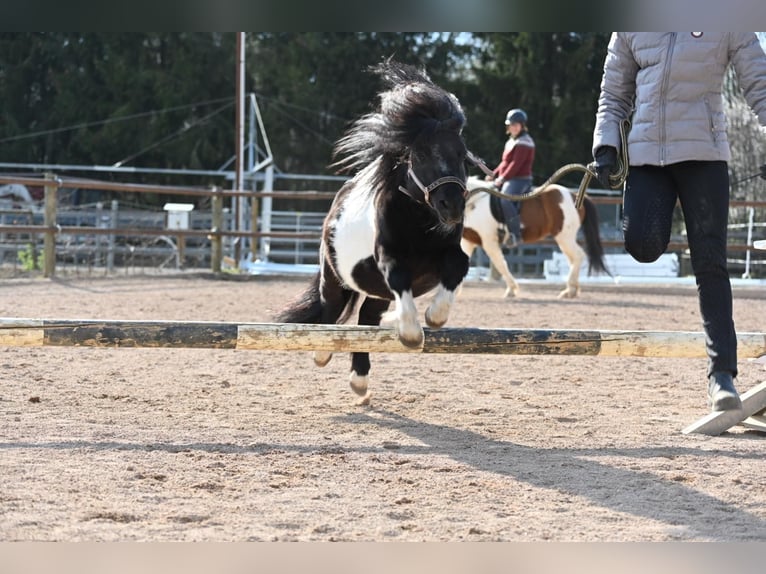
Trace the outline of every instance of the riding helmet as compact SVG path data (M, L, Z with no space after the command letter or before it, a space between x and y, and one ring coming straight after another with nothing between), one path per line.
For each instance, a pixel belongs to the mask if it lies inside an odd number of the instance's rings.
M506 116L505 124L508 125L512 123L520 123L526 125L528 120L526 112L523 110L518 108L509 110Z

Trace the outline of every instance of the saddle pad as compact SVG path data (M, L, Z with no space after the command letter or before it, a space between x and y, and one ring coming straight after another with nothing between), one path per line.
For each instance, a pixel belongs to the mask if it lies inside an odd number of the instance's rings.
M501 204L501 202L510 200L502 199L499 197L494 195L490 195L490 210L493 217L498 223L505 224L505 220ZM517 214L520 214L520 201L513 201L514 206Z

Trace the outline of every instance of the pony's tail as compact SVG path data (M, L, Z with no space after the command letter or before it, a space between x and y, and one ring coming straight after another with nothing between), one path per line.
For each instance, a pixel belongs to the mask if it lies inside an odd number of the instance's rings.
M320 324L324 322L334 322L340 324L348 320L360 295L356 292L347 291L345 295L345 305L338 317L324 317L324 308L321 301L320 288L321 272L317 272L311 283L302 293L275 316L275 321L283 323L293 323Z
M599 273L603 273L612 276L605 264L603 246L601 242L599 231L599 222L598 213L595 205L590 198L586 196L584 200L585 215L583 223L583 231L585 239L586 249L586 253L589 259L589 275L594 272Z
M311 284L295 300L290 303L275 316L276 322L289 323L300 323L315 324L320 323L322 315L322 305L320 297L320 273L318 272L313 278Z

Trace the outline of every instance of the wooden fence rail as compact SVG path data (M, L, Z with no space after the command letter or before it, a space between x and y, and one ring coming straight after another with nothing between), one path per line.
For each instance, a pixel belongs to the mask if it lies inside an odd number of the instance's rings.
M42 186L45 190L44 217L43 225L0 225L0 233L18 233L41 234L44 238L44 277L51 277L55 275L56 258L55 241L58 234L96 235L149 236L170 235L177 236L182 243L186 237L205 237L211 240L211 269L215 274L221 271L223 237L249 238L255 243L258 238L316 240L321 236L318 232L261 232L257 230L257 222L252 222L252 229L248 231L232 231L223 229L223 198L247 197L253 200L253 219L257 214L256 202L265 197L304 200L331 200L335 193L314 191L304 192L276 191L262 192L243 190L224 190L217 187L209 188L117 183L90 179L61 177L49 173L43 178L0 176L0 184L15 183L30 186ZM163 229L136 227L106 228L63 226L57 225L57 191L61 188L76 188L123 192L164 194L211 198L212 222L210 229ZM730 201L730 207L747 207L766 208L766 201ZM594 204L617 205L622 201L620 197L592 197ZM684 242L674 242L669 244L668 251L685 251L689 246ZM745 252L751 249L750 245L736 244L727 246L731 252ZM603 240L604 247L623 248L622 241ZM552 239L536 242L541 245L556 245Z

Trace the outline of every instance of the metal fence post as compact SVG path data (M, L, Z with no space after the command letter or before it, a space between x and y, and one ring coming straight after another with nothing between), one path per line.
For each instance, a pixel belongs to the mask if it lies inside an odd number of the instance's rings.
M752 241L754 218L754 208L750 206L749 210L749 215L747 229L747 246L752 245ZM750 267L751 257L750 250L748 249L745 256L745 268L744 272L742 276L743 279L751 279L750 271Z
M250 224L253 235L250 240L250 262L255 262L258 258L258 253L259 249L258 244L258 238L256 234L258 230L259 210L259 199L254 195L251 199L251 220Z
M114 271L116 236L113 234L108 235L107 264L107 272L111 273ZM110 228L115 229L119 226L117 225L118 217L118 200L112 200L111 205L111 211L109 223Z

